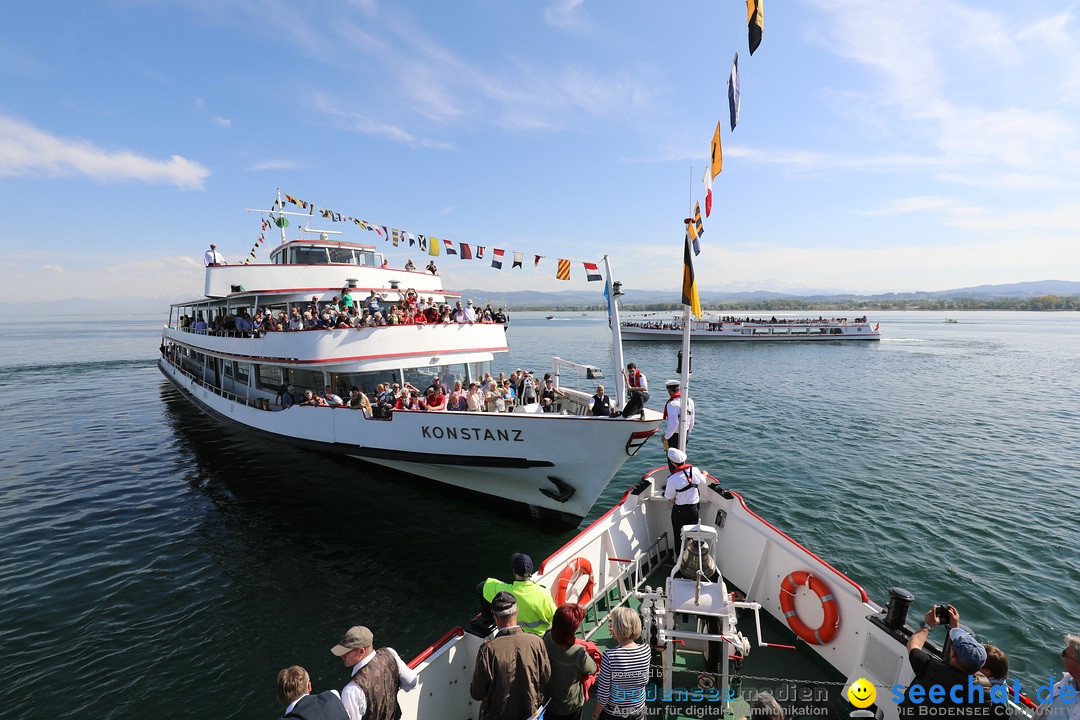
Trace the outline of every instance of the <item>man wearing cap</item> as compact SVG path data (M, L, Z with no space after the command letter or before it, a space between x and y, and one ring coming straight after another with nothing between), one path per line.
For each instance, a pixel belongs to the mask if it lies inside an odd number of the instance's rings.
M530 579L533 572L533 564L530 556L516 551L511 556L511 567L516 580L510 585L494 578L487 578L482 585L482 594L485 601L492 603L495 596L503 590L512 593L516 600L518 625L526 632L542 636L550 627L556 608L549 591Z
M216 244L211 244L209 249L204 255L204 265L209 266L215 266L227 264L223 255L216 250Z
M671 518L673 529L673 539L680 541L682 528L687 525L697 524L699 520L699 487L706 483L706 478L700 470L687 462L687 455L681 450L672 446L667 452L670 476L667 480L664 495L671 504Z
M523 631L518 622L518 607L514 594L501 590L490 599L498 632L493 637L485 641L478 652L470 687L470 694L473 699L481 701L478 720L500 720L532 717L543 703L544 688L551 676L551 666L544 641L537 635Z
M959 717L1005 715L1009 711L1005 704L994 703L979 672L986 660L986 649L968 630L960 626L959 612L953 606L947 606L949 619L948 641L942 658L926 650L924 646L931 630L939 624L938 614L939 606L935 605L928 611L907 644L909 662L915 674L898 709L901 718L914 718L932 714L937 717Z
M278 704L286 706L283 718L303 720L347 720L348 716L344 709L339 693L335 690L329 690L312 696L312 687L308 673L302 666L294 665L280 671L276 680Z
M466 323L475 323L477 320L477 316L473 302L470 298L466 304L463 317Z
M417 674L406 665L392 648L373 649L373 633L365 626L354 626L347 631L338 644L331 648L332 654L341 658L345 666L352 668L351 680L341 691L342 704L351 720L396 720L402 716L397 700L399 687L409 692L417 685Z
M683 399L681 392L681 382L677 380L668 380L666 384L669 399L665 405L663 416L667 423L664 435L664 447L680 447L680 437L679 430L680 416ZM694 425L694 402L692 398L686 398L687 406L687 424L685 433L687 442ZM684 449L687 443L682 443Z

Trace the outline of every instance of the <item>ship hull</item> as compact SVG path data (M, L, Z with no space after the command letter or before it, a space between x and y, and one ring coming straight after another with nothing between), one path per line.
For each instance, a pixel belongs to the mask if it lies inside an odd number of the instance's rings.
M532 515L556 518L573 525L586 515L609 481L656 429L661 419L659 413L647 410L646 419L600 418L539 413L393 412L389 419L372 418L357 409L298 406L268 410L221 392L162 358L158 365L164 375L201 410L219 420L241 426L264 436L315 450L336 453L488 497L501 503L521 506Z

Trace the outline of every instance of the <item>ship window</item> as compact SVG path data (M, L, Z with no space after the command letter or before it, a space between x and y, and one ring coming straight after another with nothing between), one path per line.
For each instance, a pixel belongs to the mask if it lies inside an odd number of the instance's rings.
M325 383L322 371L315 371L304 369L298 369L292 368L288 370L288 383L294 385L302 392L303 390L310 389L320 394L324 391Z
M326 248L320 247L298 247L293 249L293 262L297 264L328 264Z
M392 371L377 371L373 372L332 374L332 386L341 393L348 393L352 386L356 386L371 399L374 399L375 389L378 384L396 382L396 373Z
M329 255L330 262L340 264L354 264L353 252L351 248L331 247L332 248L327 248Z
M277 391L282 384L284 379L283 370L280 366L264 365L255 365L257 381L257 386L262 389Z
M429 369L408 368L404 369L405 382L410 383L422 393L429 387L437 376L435 369Z
M243 385L248 385L249 381L249 372L250 366L246 363L242 363L236 362L236 381Z
M367 252L357 251L358 264L362 266L373 267L377 267L381 265L381 258L377 258L375 253L371 252Z

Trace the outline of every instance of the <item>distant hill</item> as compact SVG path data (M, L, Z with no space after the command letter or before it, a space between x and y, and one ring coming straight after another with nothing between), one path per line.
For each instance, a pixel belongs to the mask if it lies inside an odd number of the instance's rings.
M998 285L985 285L947 290L863 295L826 290L807 290L799 293L766 291L701 291L700 298L704 305L739 303L754 304L789 301L823 305L858 302L901 303L915 307L919 302L967 299L983 301L1005 299L1023 300L1051 295L1066 297L1080 297L1080 281L1045 280ZM0 302L0 316L7 318L23 316L34 317L58 315L167 315L169 303L190 299L190 297L163 297L149 298L121 297L95 300L83 298L26 302ZM518 291L500 292L472 289L463 290L462 295L480 304L511 309L568 309L604 306L602 289L597 282L594 289L557 292ZM679 289L662 291L630 289L626 291L621 300L622 306L677 306L680 299Z
M755 303L789 300L810 303L819 302L824 304L859 301L922 300L951 300L961 298L983 299L1030 298L1048 295L1080 297L1080 282L1072 281L1047 280L997 285L988 285L937 291L920 291L866 295L829 291L810 290L800 293L790 293L767 291L700 291L700 301L706 305L738 302ZM602 305L604 301L600 291L578 291L548 292L526 291L498 292L475 289L462 290L463 295L483 305L489 303L494 307L521 308L574 308ZM632 289L626 291L620 302L626 306L678 304L681 296L678 290L661 291Z

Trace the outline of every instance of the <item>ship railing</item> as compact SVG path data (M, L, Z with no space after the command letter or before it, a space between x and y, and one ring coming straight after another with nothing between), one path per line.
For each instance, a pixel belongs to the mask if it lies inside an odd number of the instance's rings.
M582 620L581 632L586 640L592 639L606 624L612 612L617 608L626 604L645 583L651 573L671 556L669 533L665 532L634 558L608 558L609 563L618 563L622 569L611 576L602 591L596 593L593 600L586 609L586 617Z
M172 358L166 357L165 360L182 375L188 378L194 383L230 401L264 410L269 410L273 407L283 408L276 403L272 403L264 398L257 398L240 395L223 390L179 365Z
M557 582L560 574L574 561L586 560L591 567L594 578L594 591L592 600L588 603L580 632L585 639L590 639L605 625L612 611L628 602L642 586L653 571L672 556L672 548L669 535L665 530L647 547L636 546L625 537L627 521L637 528L636 537L647 537L647 531L641 526L648 522L647 508L638 506L649 501L641 485L625 493L621 502L610 509L577 536L546 559L540 567L541 583L549 588ZM668 503L661 498L665 509Z

